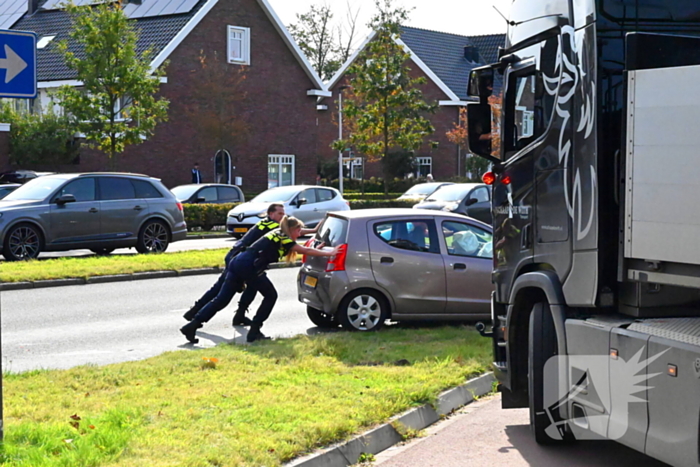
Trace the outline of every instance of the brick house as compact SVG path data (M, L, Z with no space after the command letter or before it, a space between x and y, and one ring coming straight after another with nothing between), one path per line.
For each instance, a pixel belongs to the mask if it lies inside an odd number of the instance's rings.
M232 183L240 177L244 191L255 192L280 184L296 184L315 181L317 171L318 135L316 99L330 94L308 61L266 0L139 0L126 3L124 10L139 31L139 51L151 46L154 53L151 65L154 69L169 60L159 93L170 101L167 122L159 124L152 138L139 145L128 147L118 160L118 170L143 173L160 178L169 187L190 182L190 170L195 162L199 163L204 182L222 181ZM233 71L242 69L246 77L239 90L246 97L237 104L238 113L244 118L249 130L244 141L229 149L231 155L216 152L217 147L197 132L190 107L193 91L199 85L202 71L199 59L202 54L226 58L218 62ZM17 2L14 9L22 13L5 19L3 27L36 32L38 37L37 65L39 96L32 102L26 102L27 107L36 110L48 106L50 90L64 84L80 86L74 73L66 67L54 46L56 41L67 40L71 25L68 15L58 8L58 0L5 0L5 3ZM109 168L107 157L98 151L81 150L80 163L60 168L68 172L100 171ZM7 152L2 150L2 138L7 136L0 133L0 166L8 168Z
M437 147L425 143L415 154L416 176L425 176L430 173L437 180L442 180L458 175L464 176L464 158L468 156L456 145L449 142L446 134L459 120L459 110L468 103L467 84L470 71L476 67L497 61L498 47L505 44L505 34L474 36L465 36L410 27L402 27L401 37L397 41L412 56L408 65L414 75L426 77L427 82L422 87L424 101L438 103L438 111L429 117L436 131L427 140L437 142ZM324 121L322 136L324 142L318 146L324 148L323 156L328 159L338 158L338 153L329 148L330 144L338 138L338 99L340 87L348 85L347 70L375 35L371 34L328 83L332 96L319 98L320 105L325 106L327 115ZM359 176L362 161L358 158L354 161L346 162L346 176L355 178ZM381 176L380 164L365 164L366 177ZM497 93L501 85L498 81L494 86Z

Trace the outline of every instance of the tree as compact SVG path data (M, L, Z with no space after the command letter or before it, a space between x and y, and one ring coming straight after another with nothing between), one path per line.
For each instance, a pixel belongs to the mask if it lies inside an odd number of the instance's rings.
M348 4L347 30L341 25L333 26L333 13L328 5L322 5L312 5L307 13L296 15L297 22L288 26L289 31L316 71L323 80L329 80L349 57L356 30L357 12L353 13Z
M187 108L187 113L197 130L200 146L213 154L219 150L231 152L234 165L237 158L234 149L248 138L248 126L238 107L239 103L245 100L246 94L241 87L246 78L242 67L229 64L225 61L220 59L216 52L210 57L205 56L204 51L200 51L198 77L199 86L192 91Z
M393 152L408 152L417 150L423 143L425 138L435 131L426 115L435 111L435 105L426 103L419 86L426 82L425 78L412 78L407 63L410 56L396 41L400 34L400 24L407 20L408 12L402 8L394 8L391 0L374 0L378 11L369 25L377 34L349 69L351 88L344 94L343 107L344 118L354 127L348 137L334 142L333 147L337 150L354 146L357 152L363 153L371 160L383 160L385 192L388 192L389 166L388 155Z
M157 124L167 119L168 100L155 96L160 86L160 77L164 76L163 69L151 70L152 51L148 49L142 53L137 52L138 34L122 10L121 3L104 3L95 5L77 6L69 3L65 10L71 15L73 26L69 35L73 39L75 46L63 41L57 44L66 65L77 73L77 79L83 83L82 87L61 86L57 94L65 113L75 120L79 131L84 134L88 146L98 148L109 156L111 169L115 171L117 164L116 157L129 145L139 144L152 135Z
M11 125L9 140L10 161L21 166L37 164L46 165L58 170L58 166L73 162L78 155L79 146L74 138L75 128L67 117L55 113L52 108L43 114L36 114L25 112L18 112L7 104L0 107L0 120Z

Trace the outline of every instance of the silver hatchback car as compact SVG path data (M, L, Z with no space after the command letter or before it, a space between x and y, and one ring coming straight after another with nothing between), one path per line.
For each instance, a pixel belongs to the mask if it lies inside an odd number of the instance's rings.
M36 258L41 251L62 251L74 249L89 249L99 254L107 254L116 248L135 247L139 253L164 252L170 243L186 238L187 231L182 206L168 189L157 179L143 175L120 173L51 174L33 179L0 200L0 253L8 260L22 260Z
M367 331L379 329L386 320L451 320L482 319L490 317L491 275L493 260L492 230L490 226L474 219L446 212L398 208L360 210L328 214L316 235L306 245L323 243L330 247L339 247L340 253L329 260L325 257L306 257L300 270L297 283L299 300L306 305L309 318L318 326L331 327L339 324L350 330Z

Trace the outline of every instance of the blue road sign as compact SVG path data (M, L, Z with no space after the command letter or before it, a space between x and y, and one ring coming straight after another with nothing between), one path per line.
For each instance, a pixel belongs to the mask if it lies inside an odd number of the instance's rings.
M0 97L29 98L36 98L37 92L36 42L37 38L35 33L31 32L7 30L0 30Z

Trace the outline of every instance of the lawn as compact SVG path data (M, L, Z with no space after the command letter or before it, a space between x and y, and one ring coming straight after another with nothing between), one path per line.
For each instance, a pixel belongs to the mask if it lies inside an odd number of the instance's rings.
M460 384L470 377L487 371L490 360L490 342L463 325L427 328L392 328L373 333L332 333L244 345L224 344L212 349L170 352L147 360L99 367L86 366L65 370L53 370L4 375L5 439L2 466L108 466L112 467L211 466L277 466L289 460L365 430L413 406L435 401L440 391Z

